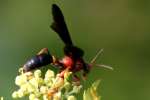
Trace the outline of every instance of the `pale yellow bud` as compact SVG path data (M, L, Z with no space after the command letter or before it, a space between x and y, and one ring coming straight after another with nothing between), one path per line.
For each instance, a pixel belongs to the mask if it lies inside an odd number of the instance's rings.
M45 78L54 78L55 76L54 72L52 70L48 70L45 75Z
M47 86L51 87L53 83L51 80L50 82L46 83Z
M50 100L47 95L43 95L43 100Z
M69 90L71 88L71 84L69 82L65 82L64 86L63 87L67 90Z
M36 88L38 88L38 84L39 85L37 80L35 79L37 78L31 78L33 79L29 80L29 83Z
M68 96L67 100L78 100L74 97L76 96L71 96L73 95L69 96Z
M44 82L47 86L51 87L51 86L53 83L53 78L44 78Z
M29 96L29 100L35 100L36 97L35 94L30 94Z
M41 100L39 98L35 98L34 100Z
M40 86L41 85L44 84L44 80L41 78L36 78L36 80Z
M74 94L75 93L79 93L82 87L82 85L78 86L74 86L73 89Z
M39 89L36 89L34 92L35 96L37 97L41 97L42 94L41 94Z
M40 87L40 91L42 94L46 94L48 91L48 87L44 86L42 86Z
M12 95L13 98L18 98L18 92L16 91L14 91Z
M28 93L31 93L35 91L36 89L36 87L35 87L30 83L25 84L27 85L27 89Z
M59 88L63 86L64 84L64 82L63 78L59 77L56 77L56 78L52 86L54 88Z
M53 99L54 100L61 100L61 92L58 92L54 94Z
M20 86L20 89L25 92L27 92L28 86L27 84L24 84Z
M36 70L34 73L35 78L37 78L41 77L41 70Z
M33 73L31 72L27 72L23 74L27 77L27 80L29 80L33 78Z
M24 90L23 92L20 88L18 91L18 97L21 98L25 95L24 92Z
M16 85L21 86L21 85L26 83L27 81L27 77L23 74L24 75L17 76L15 82Z
M0 97L0 100L4 100L3 97Z

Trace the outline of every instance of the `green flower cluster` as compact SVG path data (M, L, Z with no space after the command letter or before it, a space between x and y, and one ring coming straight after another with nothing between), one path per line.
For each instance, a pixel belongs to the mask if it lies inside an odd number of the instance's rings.
M75 94L81 93L80 92L81 88L82 90L82 85L77 83L72 82L71 79L72 72L69 72L67 69L63 71L63 77L60 76L62 76L61 73L59 73L55 75L54 71L48 69L43 78L41 70L35 70L34 72L30 72L22 73L16 77L15 82L16 85L20 87L19 88L18 90L13 92L12 95L13 98L22 98L25 96L29 96L29 100L76 100ZM100 100L100 97L97 95L96 90L99 82L100 81L96 82L97 85L94 85L95 83L92 85L92 87L85 91L84 90L83 100ZM90 99L87 99L87 96L90 96ZM89 91L91 92L88 92Z

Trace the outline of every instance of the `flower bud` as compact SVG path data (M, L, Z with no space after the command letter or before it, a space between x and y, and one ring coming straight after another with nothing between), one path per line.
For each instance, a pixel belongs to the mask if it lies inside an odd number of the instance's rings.
M36 96L34 94L30 94L29 96L29 100L35 100Z
M15 82L16 85L21 86L21 85L26 83L27 81L27 77L23 74L24 75L17 76Z
M16 91L15 90L12 94L13 99L14 98L18 98L18 92Z
M64 82L63 78L59 77L56 77L56 78L52 86L54 88L59 88L63 86L64 84Z
M40 91L42 94L46 94L48 90L48 87L44 86L42 86L40 87Z
M25 95L24 92L24 90L23 92L20 88L18 91L18 97L21 98Z
M68 96L67 100L78 100L74 97L76 96L70 95L72 96Z
M53 100L61 100L61 92L57 92L59 93L55 93L53 97Z
M50 100L47 95L43 95L43 100Z
M41 77L41 70L36 70L34 73L35 78L37 78Z
M31 78L33 79L29 80L29 83L36 88L38 88L38 84L39 85L37 80L35 79L37 78Z
M30 93L34 92L36 90L36 86L35 88L31 83L28 83L26 84L27 88L27 92Z
M55 76L54 71L50 70L48 70L45 75L45 78L54 78Z

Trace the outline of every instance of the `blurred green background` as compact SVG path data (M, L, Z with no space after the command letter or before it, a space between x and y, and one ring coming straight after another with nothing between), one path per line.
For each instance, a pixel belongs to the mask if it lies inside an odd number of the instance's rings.
M104 52L96 62L104 64L114 67L114 71L107 70L102 68L94 68L89 75L86 83L86 87L90 86L91 83L97 79L101 79L101 84L98 90L102 97L102 100L150 100L150 0L52 0L0 0L0 96L4 96L5 100L12 100L11 95L12 92L18 88L15 85L14 80L17 74L19 67L24 64L26 60L37 53L41 49L45 47L49 48L52 54L62 57L63 53L62 49L64 45L56 33L52 31L49 27L52 21L51 8L51 3L57 3L61 8L65 16L66 21L74 43L85 51L85 58L88 62L94 57L96 53L99 49L104 48Z

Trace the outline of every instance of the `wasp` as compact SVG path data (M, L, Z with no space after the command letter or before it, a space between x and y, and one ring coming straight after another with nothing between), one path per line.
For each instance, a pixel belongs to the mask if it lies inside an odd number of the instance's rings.
M64 17L61 10L60 9L56 4L53 4L52 7L53 22L50 27L51 27L51 29L57 33L60 38L64 43L65 45L63 51L64 49L64 57L62 59L58 59L52 55L51 54L47 48L43 48L38 54L27 61L23 66L23 71L26 72L31 71L33 70L50 64L58 67L62 71L66 69L74 73L82 70L83 72L83 76L87 76L85 75L89 72L95 61L98 56L103 51L101 50L100 50L89 64L85 62L84 58L83 60L84 52L81 48L80 48L73 44L72 40L69 34L69 32L66 25ZM105 67L111 69L112 69L111 67L103 65L96 65L99 66Z

